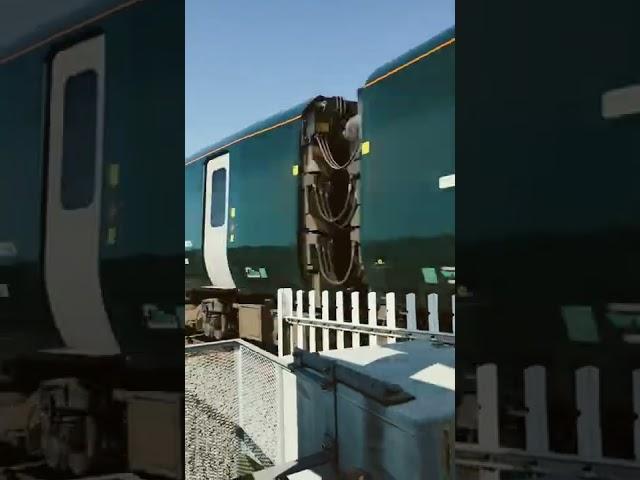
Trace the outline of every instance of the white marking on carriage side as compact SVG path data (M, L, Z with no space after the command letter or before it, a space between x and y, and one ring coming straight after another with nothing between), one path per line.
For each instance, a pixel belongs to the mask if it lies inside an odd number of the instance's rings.
M47 188L45 226L44 267L45 284L53 319L66 346L73 348L92 350L106 354L115 354L120 350L104 305L99 269L103 172L105 45L104 34L76 44L56 54L52 61L51 70ZM85 71L93 71L96 75L97 87L95 154L89 161L94 162L94 188L91 201L88 205L73 209L65 209L62 203L62 181L64 146L65 91L68 79Z
M613 119L621 117L640 113L640 84L636 84L620 88L609 90L602 95L602 116L606 119Z
M452 188L456 187L455 186L455 174L453 174L449 175L443 176L439 178L439 188L442 190Z
M212 286L223 289L234 289L235 285L228 261L227 248L229 239L228 222L228 211L230 183L230 156L229 153L213 158L206 163L205 170L205 204L203 220L203 229L204 233L203 252L205 267ZM221 170L225 170L225 175L224 219L222 225L212 226L211 217L213 204L220 192L212 192L212 187L213 174Z

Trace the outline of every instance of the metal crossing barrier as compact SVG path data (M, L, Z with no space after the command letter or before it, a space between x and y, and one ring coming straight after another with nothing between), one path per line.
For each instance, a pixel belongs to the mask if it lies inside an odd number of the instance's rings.
M312 352L320 352L334 349L339 350L368 344L371 345L393 343L398 339L412 339L433 340L451 344L455 344L455 297L451 298L452 313L451 324L448 329L441 328L438 295L434 294L429 295L426 300L428 312L426 319L418 319L415 293L400 297L394 293L385 293L383 305L379 305L376 292L368 292L367 299L366 324L361 313L360 292L352 292L347 305L344 292L338 291L332 299L328 291L322 291L320 298L320 318L318 318L317 295L312 291L306 292L298 289L295 294L295 302L292 289L278 289L278 356L290 354L297 348ZM398 300L402 300L404 325L399 326L396 307ZM427 329L420 329L419 324L427 324ZM383 310L383 319L379 314L379 310ZM345 312L345 306L349 307L350 312Z

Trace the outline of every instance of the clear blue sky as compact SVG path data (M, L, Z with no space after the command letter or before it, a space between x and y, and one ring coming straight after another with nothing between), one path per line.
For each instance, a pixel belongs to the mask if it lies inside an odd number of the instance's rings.
M374 69L454 24L454 0L186 0L185 113L185 156L271 115L316 95L338 95L355 100L357 90Z

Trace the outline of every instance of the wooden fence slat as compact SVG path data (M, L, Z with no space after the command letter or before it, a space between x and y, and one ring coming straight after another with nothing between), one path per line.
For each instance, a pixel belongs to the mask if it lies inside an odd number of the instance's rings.
M452 333L456 334L455 333L456 322L455 309L455 303L456 305L455 299L455 295L452 295L451 299L452 313Z
M602 455L600 417L599 372L597 368L590 366L577 369L575 378L576 384L576 406L579 412L577 423L578 449L578 455L587 458L600 458Z
M386 293L386 323L388 328L396 328L396 310L395 293ZM389 343L395 343L396 341L395 337L387 337L386 342Z
M410 330L417 330L416 300L416 296L414 293L406 294L407 323L407 328Z
M367 297L368 313L368 322L369 326L377 326L377 309L376 292L369 292ZM378 344L378 336L373 334L369 334L369 345L374 345Z
M428 301L428 325L429 331L434 332L439 332L440 330L439 326L438 305L438 295L433 293L428 295L427 299Z
M498 386L497 367L495 364L480 365L477 369L477 386L478 406L479 410L478 415L478 442L481 448L490 451L499 448Z
M337 290L335 300L335 316L332 312L330 293L325 289L318 298L314 291L297 290L294 303L292 289L278 289L277 332L283 343L278 345L278 352L282 355L290 353L296 348L312 352L325 351L332 348L345 349L345 331L330 325L334 321L337 327L349 321L356 327L361 324L360 313L359 292L351 292L351 312L350 319L345 318L344 292ZM398 340L395 335L382 332L374 332L364 327L360 332L348 330L351 340L351 347L360 347L362 334L369 335L369 345L383 345L389 343L394 343ZM396 293L387 291L384 298L385 324L389 329L398 329ZM378 324L378 314L382 314L382 308L378 309L377 292L368 292L367 297L367 319L363 326L381 328ZM427 299L429 332L438 333L446 333L440 331L438 311L438 295L430 294ZM405 296L407 330L417 331L418 327L416 294L410 293ZM288 319L292 317L309 320L304 326ZM332 335L330 330L336 330L335 342L331 343ZM455 326L455 303L452 303L452 312ZM324 325L313 325L314 319ZM322 319L316 318L319 313ZM317 307L318 300L322 304ZM308 309L304 309L307 302Z
M343 292L339 290L336 294L336 321L339 323L344 323L344 305ZM344 349L344 331L338 330L336 334L336 346L338 350Z
M360 324L359 292L351 292L351 320L354 325ZM361 345L360 340L360 333L352 333L352 347L358 347Z
M309 302L308 317L311 321L316 319L316 297L314 291L309 291L308 294ZM308 351L313 352L317 352L316 339L316 328L310 325L309 330L309 344Z
M322 308L322 321L330 321L329 295L328 291L324 290L321 294ZM320 351L325 351L330 349L329 342L329 328L322 328L322 343Z
M283 336L284 330L284 294L283 289L277 289L277 321L278 343L278 356L283 358L284 354L284 340Z
M526 449L537 453L546 453L549 449L548 426L548 417L546 387L546 369L541 366L537 365L525 369L524 376L524 387L525 405L527 412L525 420L526 440Z
M286 332L289 337L289 346L292 346L291 342L293 337L291 328L287 325L284 319L293 315L293 290L289 288L286 289L278 289L277 294L278 309L277 310L278 354L280 357L284 356L285 334ZM294 351L291 347L289 351Z
M296 317L302 318L304 314L304 290L297 290L296 295ZM307 348L307 343L305 339L305 327L301 325L296 326L297 339L296 343L298 348L306 350Z

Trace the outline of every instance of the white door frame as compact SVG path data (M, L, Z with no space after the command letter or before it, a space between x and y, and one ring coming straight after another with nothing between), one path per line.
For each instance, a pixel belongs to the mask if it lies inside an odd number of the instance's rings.
M204 237L203 252L206 270L212 287L223 289L235 289L235 284L230 269L227 254L228 230L228 207L230 176L230 157L228 153L209 160L205 167L205 203L203 223ZM226 169L226 178L224 220L223 225L215 227L211 226L211 214L212 200L216 193L212 191L212 181L213 173L221 169Z
M44 262L45 283L52 315L66 348L96 354L114 354L120 351L104 306L99 270L101 223L101 209L105 88L105 41L102 35L81 42L56 54L51 63L51 80L46 211ZM95 186L91 203L83 208L67 210L63 207L61 195L63 152L65 93L66 82L70 77L86 71L95 71L97 80L97 105L95 167Z

